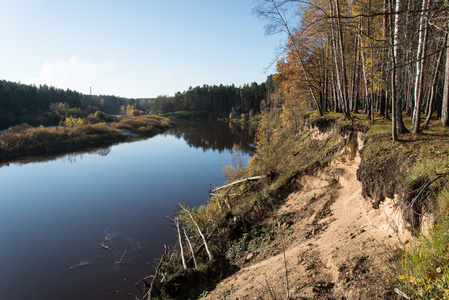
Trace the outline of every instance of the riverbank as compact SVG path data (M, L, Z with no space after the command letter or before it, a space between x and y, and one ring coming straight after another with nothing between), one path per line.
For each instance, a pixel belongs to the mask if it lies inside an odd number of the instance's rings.
M9 160L27 156L54 154L106 145L131 139L140 136L151 136L171 127L172 123L169 119L161 117L148 115L135 117L127 116L115 117L112 122L100 122L92 124L82 119L74 120L68 126L42 127L34 128L25 124L10 128L0 135L0 162L4 162Z
M308 118L301 129L292 134L272 127L274 120L262 117L258 140L258 153L251 160L247 169L236 168L229 182L258 175L264 176L258 181L243 181L212 195L209 203L201 207L189 209L190 215L181 209L177 218L192 239L195 261L190 253L188 239L179 237L183 242L166 255L172 259L163 258L155 278L152 291L153 295L216 299L273 299L289 297L293 299L351 298L390 299L399 297L397 291L406 289L401 279L402 253L407 253L409 245L418 240L412 235L429 225L428 217L445 213L437 208L436 201L447 181L449 136L447 131L435 122L427 131L418 136L404 135L400 144L391 143L388 133L392 128L380 119L372 126L363 115L356 115L352 121L332 118ZM199 229L206 238L213 259L205 251L205 242L198 238ZM411 188L418 196L404 197ZM413 185L422 175L431 178ZM182 266L182 256L186 256L186 265ZM184 248L184 255L179 250L182 243ZM412 200L424 194L418 201Z

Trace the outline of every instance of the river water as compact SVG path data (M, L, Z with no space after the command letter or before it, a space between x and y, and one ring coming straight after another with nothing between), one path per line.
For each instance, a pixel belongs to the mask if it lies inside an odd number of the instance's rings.
M224 181L221 171L224 166L232 163L231 150L234 144L240 145L242 158L245 162L253 151L254 129L223 123L205 122L199 123L182 123L174 129L149 139L117 144L107 148L53 157L40 157L2 165L0 169L0 299L132 299L128 294L140 296L139 291L134 285L140 279L153 273L154 260L162 254L164 244L173 245L176 239L175 231L166 218L174 213L179 201L195 207L207 202L209 188L221 185Z

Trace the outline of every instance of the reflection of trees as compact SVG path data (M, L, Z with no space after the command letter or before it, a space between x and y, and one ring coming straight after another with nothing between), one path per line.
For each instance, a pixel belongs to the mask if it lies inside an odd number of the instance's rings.
M109 148L103 148L99 149L93 153L99 154L97 155L101 156L107 156L111 151L111 147L107 147Z
M216 122L180 122L178 126L169 131L168 134L176 136L178 138L183 138L190 147L201 148L205 151L210 149L219 151L219 152L232 150L234 144L237 144L244 153L251 153L255 151L253 144L256 132L256 128L254 126L250 126L232 123Z
M79 160L83 160L83 155L87 154L92 155L96 154L100 156L107 156L111 151L111 146L104 148L95 148L87 150L80 150L67 153L56 154L48 155L32 156L10 161L2 164L0 164L0 168L4 166L9 166L10 164L25 165L31 163L44 163L61 159L63 159L71 163L75 163Z

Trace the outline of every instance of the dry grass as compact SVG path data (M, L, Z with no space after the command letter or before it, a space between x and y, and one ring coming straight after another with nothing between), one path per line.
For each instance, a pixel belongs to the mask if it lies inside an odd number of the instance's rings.
M162 117L149 115L145 116L124 117L118 122L113 124L114 128L127 130L134 133L144 135L151 135L156 133L161 130L165 129L171 125L171 121L169 119Z
M5 160L11 158L27 155L33 155L53 153L71 149L93 146L103 144L106 142L117 141L125 139L126 135L103 123L92 125L84 125L73 127L58 127L46 128L42 127L27 129L16 132L7 132L0 136L0 160Z

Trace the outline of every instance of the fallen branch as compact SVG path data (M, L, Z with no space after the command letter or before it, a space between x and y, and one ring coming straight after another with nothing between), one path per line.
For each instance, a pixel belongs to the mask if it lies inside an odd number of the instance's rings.
M123 261L123 257L125 256L127 250L125 249L119 261L115 261L116 264L123 264L122 259Z
M420 189L417 195L413 199L410 204L410 216L413 224L413 216L414 212L413 209L416 202L422 195L429 186L439 179L447 175L449 172L444 172L446 173L437 174L437 176L430 180L425 183ZM411 225L414 226L414 224Z
M102 241L101 245L102 247L103 248L107 250L111 250L113 249L108 246L109 245L104 244L106 243Z
M101 243L102 248L106 249L107 250L112 250L112 248L110 248L107 244L111 237L113 237L113 234L109 233L104 237L104 238L102 242Z
M408 300L411 300L411 298L399 289L398 288L394 288L394 292L400 296Z
M135 286L143 293L145 291L141 289L139 285L142 282L144 284L144 288L145 286L150 287L150 285L146 280L150 278L154 278L154 275L150 275L140 279L136 284L135 282Z
M151 294L152 294L154 288L155 280L157 280L157 277L162 264L165 259L166 255L167 257L168 250L166 245L164 245L164 254L161 259L159 263L156 268L154 276L149 289L143 298L144 300L147 296L147 300L151 300L152 298Z
M215 192L224 188L229 187L245 182L254 181L266 177L263 175L259 176L250 177L233 182L222 186L220 186L212 190L211 189L211 193Z
M70 270L73 269L80 267L83 267L89 264L91 262L87 260L81 260L81 262L77 264L72 266L69 268Z

